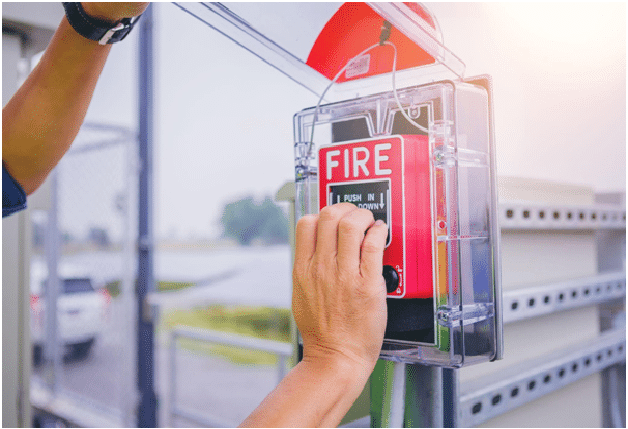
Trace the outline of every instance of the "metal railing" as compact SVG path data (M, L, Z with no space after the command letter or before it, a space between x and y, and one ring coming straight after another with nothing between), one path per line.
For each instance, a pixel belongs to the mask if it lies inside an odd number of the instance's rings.
M286 373L287 359L292 357L294 348L291 344L275 341L258 339L204 329L180 327L170 332L170 348L169 371L170 376L169 389L169 410L167 426L172 427L174 418L178 416L190 421L199 423L206 427L234 427L234 422L228 421L220 417L213 416L183 407L177 406L176 383L176 363L177 339L184 338L202 342L237 347L243 349L260 351L277 355L277 384L282 380Z

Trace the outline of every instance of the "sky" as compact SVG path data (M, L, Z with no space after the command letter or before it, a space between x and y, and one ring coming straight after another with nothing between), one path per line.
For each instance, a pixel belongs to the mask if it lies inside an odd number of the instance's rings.
M626 190L626 4L617 3L426 3L439 22L446 46L466 63L466 76L489 74L493 77L497 170L499 176L516 176L586 186L598 191ZM155 55L155 232L158 238L191 238L216 237L220 231L218 221L223 204L248 195L272 197L283 184L293 179L293 114L317 103L317 97L169 2L155 5L156 50ZM136 52L138 31L132 32L128 39L115 46L98 85L87 120L110 123L136 128L137 111ZM285 28L291 49L307 53L308 41L298 32L299 22L308 22L310 27L323 24L330 5L318 16L315 3L307 5L307 14L292 4L285 5L280 14L254 3L236 7L256 9L249 15L270 29ZM124 181L111 180L110 195L103 199L102 209L89 217L102 216L102 222L113 215L115 195L125 188ZM91 183L81 184L91 190ZM84 198L93 198L86 192Z

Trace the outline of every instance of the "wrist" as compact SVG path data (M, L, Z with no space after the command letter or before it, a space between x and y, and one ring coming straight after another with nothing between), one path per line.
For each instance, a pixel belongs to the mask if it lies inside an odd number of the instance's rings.
M91 18L102 22L108 24L112 26L118 23L124 16L113 15L112 13L107 11L100 7L100 3L90 2L80 2L82 8L87 15Z
M298 364L304 367L307 371L317 375L321 380L328 379L333 380L341 386L343 391L348 395L357 398L372 373L375 363L371 365L364 362L356 362L355 360L342 356L327 356L325 357L304 355L303 360Z
M376 349L365 348L357 344L352 344L350 340L341 345L330 343L324 345L319 341L314 341L310 338L304 338L303 351L303 360L319 362L325 362L330 366L346 368L356 372L365 373L367 378L373 370L378 359L381 346Z
M130 3L115 3L63 2L66 18L73 29L80 35L89 40L96 41L101 45L113 44L122 40L128 35L139 18L133 19L126 16L133 15L128 8L117 6L111 6L116 4L127 5ZM145 3L135 3L139 5L145 5ZM138 9L140 13L143 11Z

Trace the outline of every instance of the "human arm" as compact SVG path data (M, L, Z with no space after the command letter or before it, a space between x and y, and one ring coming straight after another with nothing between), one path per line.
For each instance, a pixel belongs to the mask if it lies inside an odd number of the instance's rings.
M37 66L3 109L2 132L2 158L5 168L22 187L27 195L35 191L69 148L77 134L84 119L97 82L112 45L101 45L78 34L70 25L64 16L48 47ZM149 3L96 3L86 2L82 4L86 13L95 18L114 23L125 17L137 16L144 11Z
M388 230L383 222L374 222L372 213L348 203L341 203L324 208L319 215L304 216L297 224L294 268L293 273L293 315L303 339L303 358L249 417L242 423L242 427L336 427L363 389L374 367L380 352L387 320L386 293L382 272L382 257Z

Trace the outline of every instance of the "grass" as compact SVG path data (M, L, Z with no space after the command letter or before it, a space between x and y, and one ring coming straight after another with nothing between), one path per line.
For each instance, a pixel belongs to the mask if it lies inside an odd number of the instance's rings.
M265 339L289 343L291 317L290 310L265 307L212 305L207 307L188 310L175 310L162 314L160 325L161 329L170 330L178 326L183 326L221 331L256 338ZM245 365L275 365L277 360L275 355L260 351L220 345L212 345L188 339L181 339L179 345L183 348L199 353L218 355L232 362Z
M273 366L277 365L277 356L273 354L257 350L246 349L230 346L201 342L186 338L182 338L178 340L178 348L184 349L199 354L217 356L235 364L242 365L264 365Z
M172 291L178 290L190 287L196 284L192 282L189 282L159 281L156 284L157 291L161 292ZM113 298L117 297L121 292L120 285L121 287L121 281L119 280L108 282L105 286L109 293Z
M171 330L178 326L182 326L226 332L256 338L290 343L290 333L291 313L289 309L281 309L265 307L212 305L207 307L187 310L174 310L162 313L159 328L165 330ZM276 365L277 357L273 354L259 351L221 345L205 343L188 339L180 339L179 347L198 353L216 355L220 356L232 362L244 365ZM194 286L194 283L186 282L160 281L155 284L158 291L165 292L178 290ZM114 299L121 293L120 286L121 282L117 280L104 285Z
M184 282L164 281L158 281L157 284L157 289L159 292L168 291L173 291L195 286L195 283L189 282Z

